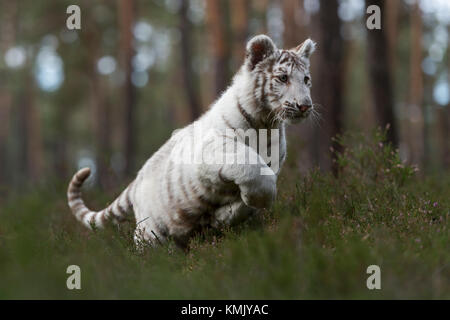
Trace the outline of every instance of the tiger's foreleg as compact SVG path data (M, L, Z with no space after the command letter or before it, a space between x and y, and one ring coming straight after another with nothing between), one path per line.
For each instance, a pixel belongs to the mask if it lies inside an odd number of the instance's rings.
M251 148L240 142L237 149L246 155L243 156L235 152L230 154L220 154L220 149L212 150L219 153L219 159L247 159L243 164L238 161L225 161L225 163L218 165L211 165L205 166L203 174L212 181L217 181L217 183L233 183L239 187L241 199L245 205L254 208L269 208L275 199L277 190L276 185L277 176L269 166L264 162L262 157ZM248 159L254 159L249 162Z
M211 224L212 227L217 228L223 226L234 225L244 220L256 212L256 209L247 206L241 199L232 203L225 205L214 212L213 218L214 218Z

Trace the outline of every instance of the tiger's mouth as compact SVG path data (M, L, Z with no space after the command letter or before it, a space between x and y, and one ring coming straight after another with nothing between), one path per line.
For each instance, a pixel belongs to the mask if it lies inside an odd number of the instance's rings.
M295 106L288 103L284 103L284 104L272 110L269 114L267 120L272 125L276 123L280 123L285 122L289 124L292 123L297 123L310 117L314 112L313 107L303 108L300 106Z
M296 114L298 115L294 115L293 119L301 119L306 118L311 114L311 110L310 109L306 109L308 110L301 111Z
M304 110L295 109L297 110L287 110L285 114L285 119L288 120L295 122L297 122L308 118L312 113L311 108Z
M312 106L310 105L299 105L286 102L284 103L284 107L282 110L283 118L286 120L297 121L308 118L311 115L312 111Z

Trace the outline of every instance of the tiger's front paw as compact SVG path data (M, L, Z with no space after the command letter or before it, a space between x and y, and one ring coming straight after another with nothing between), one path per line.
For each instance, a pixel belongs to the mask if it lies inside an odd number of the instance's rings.
M244 183L240 185L241 193L241 197L244 203L248 206L255 208L269 208L275 200L277 191L276 186L276 175L259 175L258 177L248 182Z

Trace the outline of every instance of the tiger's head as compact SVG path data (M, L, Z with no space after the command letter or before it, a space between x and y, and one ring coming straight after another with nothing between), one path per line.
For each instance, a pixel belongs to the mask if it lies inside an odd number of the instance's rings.
M288 50L278 49L272 40L267 35L258 35L249 40L246 47L246 56L244 66L253 83L252 91L255 100L259 102L267 121L272 122L297 122L315 112L310 94L311 82L311 76L309 71L311 54L315 51L316 45L314 41L308 39L296 47Z

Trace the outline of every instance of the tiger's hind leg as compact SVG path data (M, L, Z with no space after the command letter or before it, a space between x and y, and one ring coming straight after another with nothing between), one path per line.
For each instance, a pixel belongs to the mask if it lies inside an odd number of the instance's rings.
M163 228L159 225L157 225L151 221L151 217L144 220L138 221L134 234L134 241L136 246L139 250L143 250L146 247L155 247L166 244L169 240L173 240L174 244L179 248L185 251L187 250L190 237L194 231L188 228L174 232L169 233L168 229Z
M145 246L149 246L154 247L166 243L167 239L166 235L160 233L158 228L156 228L153 222L149 218L145 220L138 221L134 234L134 240L136 247L141 249L145 247Z

